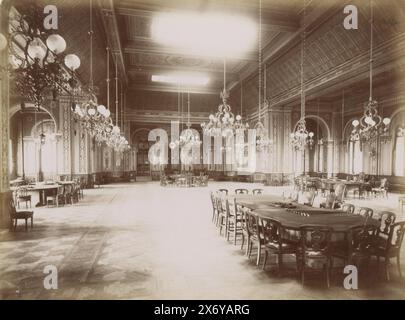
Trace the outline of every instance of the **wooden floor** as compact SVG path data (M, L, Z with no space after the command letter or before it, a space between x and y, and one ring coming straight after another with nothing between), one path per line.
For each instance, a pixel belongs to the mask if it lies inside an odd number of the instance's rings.
M251 189L258 185L211 182L206 188L164 188L153 182L137 182L135 183L107 185L93 190L85 190L85 199L73 206L35 209L35 229L25 232L22 224L17 232L0 231L0 298L5 299L223 299L344 299L405 298L405 279L398 278L394 265L392 269L392 280L388 283L384 280L382 268L377 272L372 261L371 271L360 275L359 290L344 290L342 268L339 264L334 271L331 289L326 289L323 277L315 274L309 277L307 286L302 287L295 273L293 259L287 259L285 275L278 277L271 266L265 272L255 266L254 257L249 261L235 245L225 242L211 222L211 209L208 191L223 187L231 189L242 186ZM398 210L397 197L391 194L389 199L376 201L357 200L352 203L382 209ZM46 290L43 285L44 269L48 265L55 265L58 271L58 290ZM267 193L281 193L283 188L265 187ZM405 275L405 262L402 258L402 270ZM275 264L274 258L269 264Z

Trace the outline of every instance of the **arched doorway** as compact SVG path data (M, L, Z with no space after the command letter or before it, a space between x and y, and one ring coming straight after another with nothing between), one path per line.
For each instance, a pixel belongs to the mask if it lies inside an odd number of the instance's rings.
M322 175L328 173L328 153L327 144L330 139L330 129L324 119L316 115L307 115L305 118L307 130L314 133L313 138L314 142L312 146L307 145L305 149L306 150L294 152L294 164L295 172L299 172L312 174L314 173ZM298 121L294 127L294 131L297 129Z
M52 115L46 109L42 108L38 111L33 105L29 105L22 108L14 106L10 111L10 128L9 151L9 168L10 178L14 179L18 177L31 181L53 180L57 179L58 166L57 153L57 138L58 138L56 121Z
M146 177L151 177L151 166L149 162L148 155L149 148L153 145L153 142L149 142L148 139L149 129L143 128L135 131L132 137L132 144L133 148L137 151L136 154L136 168L137 176Z

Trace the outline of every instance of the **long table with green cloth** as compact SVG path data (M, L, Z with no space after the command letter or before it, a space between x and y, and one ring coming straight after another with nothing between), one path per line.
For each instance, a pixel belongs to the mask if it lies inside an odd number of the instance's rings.
M360 215L348 214L338 210L319 208L315 208L290 202L282 197L277 195L227 195L228 201L234 201L238 204L253 210L254 213L263 218L270 218L278 221L286 228L292 230L298 230L301 226L308 225L318 225L333 227L334 232L348 232L350 228L359 226L372 225L378 226L380 221L370 218L366 218ZM310 215L302 216L295 211L304 211Z

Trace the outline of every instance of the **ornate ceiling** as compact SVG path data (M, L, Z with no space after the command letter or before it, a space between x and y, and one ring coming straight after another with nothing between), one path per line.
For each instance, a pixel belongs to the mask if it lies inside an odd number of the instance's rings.
M190 92L214 95L218 96L223 84L223 61L221 57L209 57L197 54L186 53L180 49L160 45L151 40L151 22L154 15L161 12L171 12L184 10L198 12L211 11L231 13L236 13L250 18L257 22L259 13L258 6L258 1L246 0L231 1L227 0L177 0L173 1L153 0L98 0L99 6L103 15L105 30L111 47L122 55L122 69L128 80L128 89L132 91L153 92L171 92L177 89L170 85L151 83L151 75L158 72L162 73L173 71L188 72L186 71L201 72L210 76L210 84L205 88L189 88ZM263 49L269 51L274 45L279 46L282 39L286 39L299 29L300 23L300 11L302 7L302 0L291 0L287 1L275 0L263 0ZM249 53L227 60L227 85L231 87L238 83L241 74L257 68L258 52L255 46Z

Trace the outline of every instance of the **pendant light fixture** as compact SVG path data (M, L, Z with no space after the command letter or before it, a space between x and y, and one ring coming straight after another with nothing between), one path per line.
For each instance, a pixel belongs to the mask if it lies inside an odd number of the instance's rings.
M301 35L302 39L301 44L301 65L300 69L301 91L301 116L296 128L295 132L290 134L290 142L293 147L296 151L303 151L308 144L311 149L314 143L313 139L314 133L307 130L305 118L305 107L306 99L305 94L304 71L305 48L306 34L306 0L304 0L303 19L303 31Z
M265 94L266 88L264 91L264 102L262 106L262 92L261 94L262 86L262 2L263 1L259 0L259 33L258 37L259 49L258 48L259 54L259 76L258 74L259 82L259 88L258 111L258 121L254 128L256 131L256 147L258 151L262 151L266 149L270 145L270 141L268 137L268 132L263 123L261 117L262 107L267 108L268 104L266 100ZM265 77L267 76L265 73Z
M359 119L353 120L352 123L353 128L350 139L353 141L360 141L361 144L366 143L373 143L378 138L384 136L388 136L388 131L391 119L387 117L383 118L378 113L378 102L373 97L373 49L374 35L373 31L374 23L374 19L373 0L370 0L370 41L369 80L369 100L364 106L364 111L363 116Z
M73 113L74 118L79 121L85 130L100 143L106 139L105 134L105 128L111 125L110 112L104 105L99 105L96 103L97 99L95 93L96 91L94 86L93 69L93 37L94 33L93 28L93 2L90 0L89 16L90 26L88 33L89 37L90 49L89 80L88 92L89 100L81 104L76 104Z
M217 113L209 115L209 119L208 123L203 122L201 125L204 133L212 136L215 135L221 135L225 137L229 134L235 134L236 129L247 129L249 125L242 122L242 116L237 114L235 118L233 112L232 114L231 106L226 102L229 97L229 93L226 89L226 61L224 57L223 63L224 67L223 80L223 89L220 95L222 102L218 107Z

